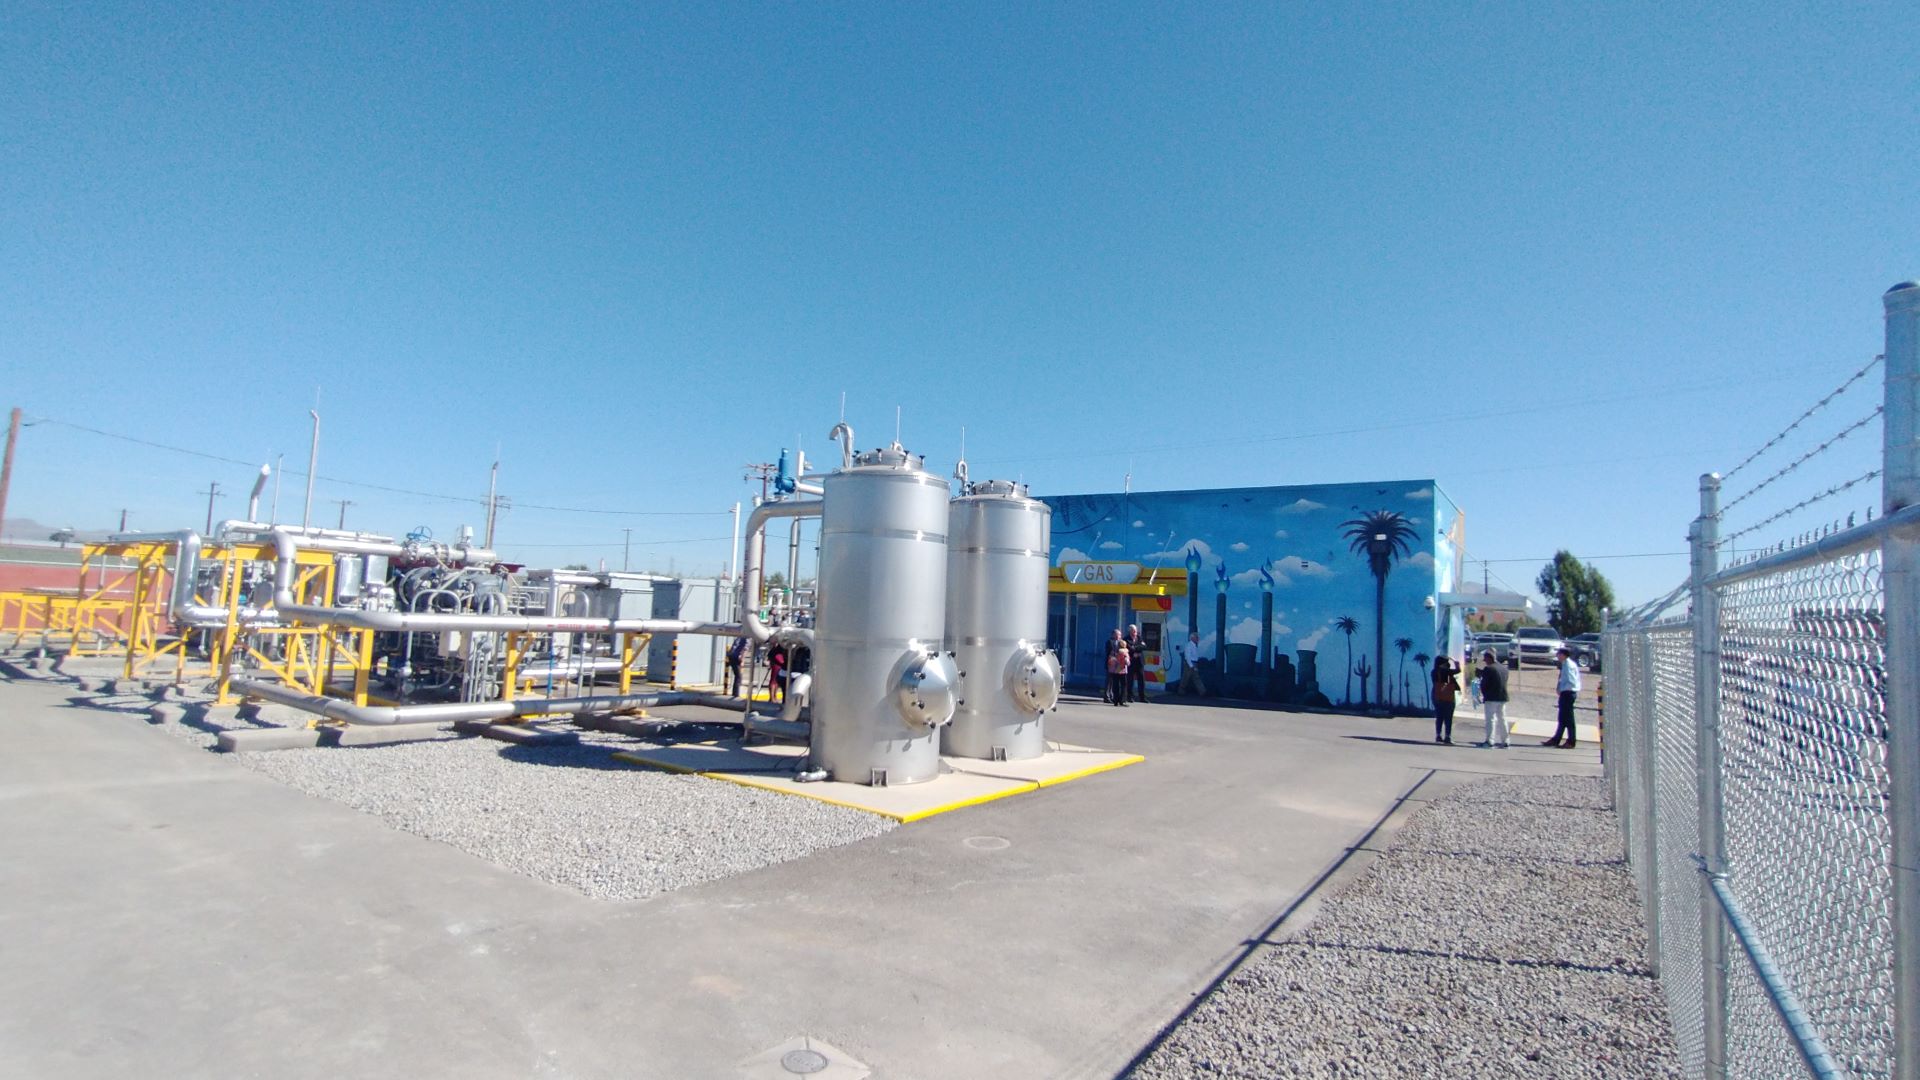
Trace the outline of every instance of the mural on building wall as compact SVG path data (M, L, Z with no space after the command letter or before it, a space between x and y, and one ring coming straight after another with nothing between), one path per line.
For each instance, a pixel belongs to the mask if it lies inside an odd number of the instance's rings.
M1429 668L1433 654L1454 650L1454 617L1427 604L1457 578L1462 521L1459 511L1430 480L1379 483L1045 497L1054 510L1052 563L1139 563L1141 580L1184 575L1187 594L1163 614L1168 683L1179 679L1179 661L1170 646L1198 634L1201 678L1209 693L1302 705L1430 711Z

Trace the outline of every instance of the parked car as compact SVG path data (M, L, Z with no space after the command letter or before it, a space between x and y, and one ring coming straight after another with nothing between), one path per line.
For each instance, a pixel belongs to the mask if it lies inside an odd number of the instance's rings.
M1472 635L1469 641L1469 647L1474 659L1478 659L1484 652L1491 651L1499 662L1511 662L1515 638L1513 634L1494 632L1483 632Z
M1534 662L1552 664L1558 664L1557 652L1565 645L1557 631L1550 627L1519 627L1515 635L1519 663Z
M1585 633L1567 639L1566 644L1573 652L1573 657L1581 669L1587 671L1598 671L1602 667L1600 635L1596 633Z

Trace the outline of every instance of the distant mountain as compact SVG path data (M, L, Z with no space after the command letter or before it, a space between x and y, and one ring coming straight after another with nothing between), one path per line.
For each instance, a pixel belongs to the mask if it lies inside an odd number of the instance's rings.
M52 538L64 527L49 525L30 518L9 516L0 528L0 542L34 545L47 544L58 545ZM79 529L74 531L69 543L79 543L103 540L115 530L109 529Z

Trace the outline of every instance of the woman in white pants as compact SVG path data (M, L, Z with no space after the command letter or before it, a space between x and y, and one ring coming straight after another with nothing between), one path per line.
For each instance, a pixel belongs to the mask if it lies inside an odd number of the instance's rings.
M1505 749L1509 744L1509 731L1505 713L1508 696L1506 672L1503 666L1497 663L1492 652L1488 651L1483 654L1478 676L1478 682L1485 712L1487 734L1480 746Z

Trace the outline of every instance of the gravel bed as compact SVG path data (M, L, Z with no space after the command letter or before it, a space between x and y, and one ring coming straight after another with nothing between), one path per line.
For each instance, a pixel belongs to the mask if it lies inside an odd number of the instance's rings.
M379 817L392 826L443 843L532 878L603 900L635 900L795 859L823 849L880 835L897 824L878 815L712 779L644 769L613 760L613 751L656 745L618 734L581 731L578 745L528 747L446 732L432 741L361 747L332 747L224 755L225 759L302 791ZM276 725L228 719L217 725L199 719L202 709L161 708L156 727L168 734L211 749L220 730ZM98 696L87 700L94 707L147 714L149 699Z
M1490 779L1455 790L1417 813L1361 879L1325 903L1315 921L1291 940L1260 949L1221 983L1127 1075L1140 1078L1213 1077L1679 1077L1680 1070L1663 997L1646 964L1638 901L1600 779L1556 776Z

